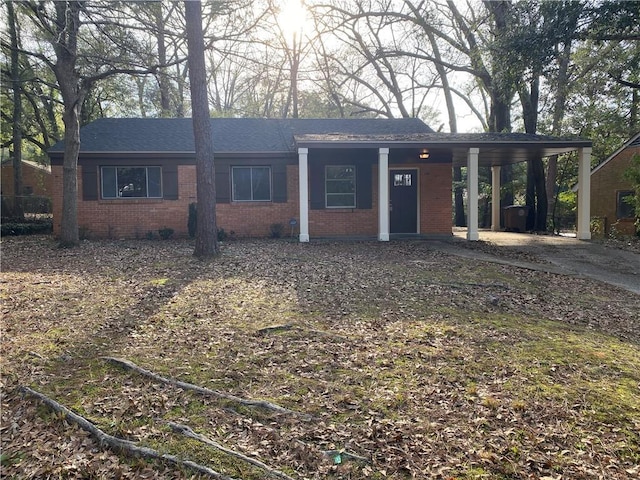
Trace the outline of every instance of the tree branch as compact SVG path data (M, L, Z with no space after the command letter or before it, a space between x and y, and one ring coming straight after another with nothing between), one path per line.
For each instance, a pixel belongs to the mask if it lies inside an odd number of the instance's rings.
M102 357L105 361L124 368L130 370L159 382L175 386L187 390L194 391L200 394L231 401L245 406L262 408L283 414L304 415L264 400L248 400L229 394L173 379L167 378L145 369L125 359L121 359L110 357Z
M243 454L227 448L203 435L196 433L188 426L169 421L166 424L175 432L196 440L213 447L223 452L228 455L233 456L252 465L262 469L272 476L286 480L293 480L293 478L277 470L272 468L260 461L244 455Z
M20 390L23 394L33 397L39 400L56 412L63 414L66 420L77 425L94 436L101 446L106 446L117 452L122 452L131 456L142 457L157 460L162 460L179 467L185 466L197 472L218 480L236 480L231 477L217 472L207 467L188 460L180 460L177 456L166 454L162 454L155 450L147 447L141 447L138 443L115 437L106 433L87 420L87 419L73 412L49 397L28 387L21 387Z

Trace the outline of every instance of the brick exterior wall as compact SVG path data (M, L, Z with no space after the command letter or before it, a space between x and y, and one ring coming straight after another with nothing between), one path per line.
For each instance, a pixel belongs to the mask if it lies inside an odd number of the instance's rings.
M179 166L178 171L178 180L180 196L178 200L149 199L136 199L132 198L111 200L83 201L82 166L78 166L78 224L82 233L90 238L145 238L148 232L158 235L158 230L162 228L173 228L175 237L188 237L187 221L189 204L195 201L195 166ZM56 165L52 167L54 191L53 197L54 235L59 235L62 209L62 166Z
M636 154L640 155L640 147L636 146L624 149L591 175L591 217L605 218L605 233L610 234L613 226L617 232L626 235L634 235L634 219L617 219L617 192L632 190L631 184L623 178L623 172L631 166L631 158Z
M23 186L25 189L30 188L32 195L43 196L50 196L52 187L52 176L50 172L43 168L38 168L22 162L22 172ZM2 195L10 196L14 194L14 166L10 163L6 163L2 165L0 174L1 180L1 191Z
M78 166L78 212L79 226L91 238L144 238L148 232L158 233L158 229L168 227L174 229L174 237L188 237L187 221L189 204L195 201L196 195L195 165L179 165L178 170L179 200L147 199L130 199L82 201L82 167ZM287 165L287 202L244 202L218 203L216 207L218 227L238 237L265 237L269 235L271 224L284 224L284 235L290 235L289 219L294 218L299 221L298 194L298 165ZM421 234L451 234L451 198L452 172L450 163L412 165L402 164L402 168L419 168L420 190L419 224ZM309 227L310 237L344 236L376 236L378 231L378 168L374 165L372 173L373 200L371 209L353 209L309 210ZM59 234L62 203L62 166L54 166L52 170L53 178L54 234Z
M410 164L404 163L400 165L391 165L391 168L418 169L419 175L419 233L427 235L452 235L452 166L446 163L436 164ZM377 236L378 230L378 209L379 205L378 184L378 167L374 164L372 174L373 201L371 209L343 209L309 210L309 233L311 238L319 236L323 237L356 235L367 236Z
M452 168L450 164L442 164L432 164L420 165L420 233L425 234L452 234Z

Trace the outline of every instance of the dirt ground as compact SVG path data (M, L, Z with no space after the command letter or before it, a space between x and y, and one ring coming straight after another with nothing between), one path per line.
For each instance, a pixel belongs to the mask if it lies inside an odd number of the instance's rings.
M2 238L0 358L2 477L20 479L209 479L180 463L132 458L106 445L23 390L28 387L55 400L110 435L179 459L194 462L240 480L274 478L265 471L175 431L169 424L178 423L207 438L298 479L569 480L626 480L640 475L640 297L625 288L577 271L586 257L592 271L605 268L633 280L637 257L590 241L523 235L481 233L482 242L465 242L458 233L447 241L423 240L300 243L283 239L223 242L219 258L205 262L193 258L193 243L185 240L96 241L61 250L50 236ZM193 391L122 368L104 357L125 359L153 373L248 400L273 402L298 414L281 414Z

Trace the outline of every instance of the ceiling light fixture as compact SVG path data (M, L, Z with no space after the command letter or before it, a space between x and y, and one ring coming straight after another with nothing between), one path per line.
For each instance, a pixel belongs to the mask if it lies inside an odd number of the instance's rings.
M425 160L429 158L430 154L428 150L427 149L423 149L419 154L419 158L423 160Z

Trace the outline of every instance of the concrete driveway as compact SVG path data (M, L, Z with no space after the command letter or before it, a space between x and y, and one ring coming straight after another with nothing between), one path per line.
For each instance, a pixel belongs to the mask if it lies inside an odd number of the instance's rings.
M440 242L443 250L458 255L558 274L587 277L617 286L640 295L640 254L605 246L596 242L578 240L570 237L486 231L480 231L480 240L499 247L498 252L503 251L504 255L484 251L471 245L467 248L461 243L466 241L466 231L462 230L454 232L453 242Z

